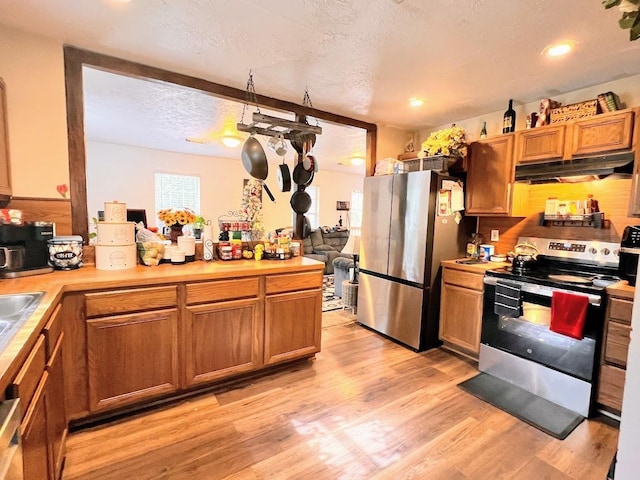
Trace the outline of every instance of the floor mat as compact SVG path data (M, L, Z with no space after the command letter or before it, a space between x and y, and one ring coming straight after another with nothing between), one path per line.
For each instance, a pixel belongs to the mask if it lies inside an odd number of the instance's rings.
M322 311L325 312L339 309L343 307L342 301L340 297L335 297L334 279L334 275L325 275L323 278L323 294Z
M533 426L554 437L563 440L580 424L585 417L526 391L521 388L485 373L482 373L457 385L469 393L499 408Z

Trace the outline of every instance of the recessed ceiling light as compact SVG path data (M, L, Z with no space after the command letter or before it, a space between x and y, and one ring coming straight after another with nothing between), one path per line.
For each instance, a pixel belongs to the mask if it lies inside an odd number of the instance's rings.
M424 104L424 100L420 98L415 97L411 97L413 98L410 98L409 103L411 107L419 107L423 105Z
M542 53L547 56L552 57L556 57L565 55L569 53L575 46L575 42L571 41L565 41L552 45L551 45L544 49Z
M234 148L240 145L242 139L239 137L231 135L224 135L221 140L224 145L229 148Z
M355 165L359 166L364 164L365 163L365 159L361 157L353 157L350 159L350 163L353 165Z

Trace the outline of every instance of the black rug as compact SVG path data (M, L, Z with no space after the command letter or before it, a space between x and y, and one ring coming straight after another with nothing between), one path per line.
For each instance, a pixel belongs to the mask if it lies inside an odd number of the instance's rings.
M561 440L565 439L582 421L585 417L509 383L485 373L481 373L476 376L457 385L469 393L499 408L550 435Z

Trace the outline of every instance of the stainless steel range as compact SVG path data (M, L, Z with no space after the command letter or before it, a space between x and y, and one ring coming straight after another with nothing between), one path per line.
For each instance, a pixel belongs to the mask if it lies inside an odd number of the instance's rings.
M527 268L515 269L510 267L487 271L484 280L485 286L479 366L481 371L510 383L586 417L591 414L603 333L606 302L606 286L617 280L619 244L603 242L521 237L517 243L534 245L538 252L535 262L528 262ZM564 306L563 320L570 323L579 321L579 335L559 333L552 320L552 298L556 303L554 315L557 319L561 296L585 305L583 309Z

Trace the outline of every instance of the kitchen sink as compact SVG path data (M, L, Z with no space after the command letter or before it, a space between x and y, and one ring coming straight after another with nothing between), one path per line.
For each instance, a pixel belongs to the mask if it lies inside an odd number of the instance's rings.
M0 352L4 349L16 333L36 309L44 293L42 292L27 293L0 295Z

